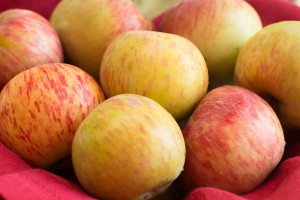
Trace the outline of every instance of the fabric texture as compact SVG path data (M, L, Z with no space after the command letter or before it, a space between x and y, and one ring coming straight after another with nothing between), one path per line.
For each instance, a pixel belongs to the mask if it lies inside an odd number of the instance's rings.
M76 180L71 169L67 169L50 171L31 167L9 150L2 144L0 144L0 199L10 200L27 199L36 200L34 199L45 200L59 200L70 199L74 200L95 199L82 189ZM300 133L295 131L286 133L286 138L287 144L285 153L281 162L278 166L262 185L255 190L247 194L242 195L238 195L222 190L208 187L198 188L185 195L182 197L176 196L176 189L172 188L169 196L166 195L160 199L170 199L175 200L175 198L189 200L244 200L248 199L253 200L277 200L286 199L293 200L300 199ZM273 23L286 20L300 20L300 7L285 0L247 0L258 12L262 20L264 26ZM0 11L2 11L13 8L21 8L33 10L48 19L59 0L49 0L45 1L37 0L1 0ZM159 16L153 20L154 24L158 24L161 17Z

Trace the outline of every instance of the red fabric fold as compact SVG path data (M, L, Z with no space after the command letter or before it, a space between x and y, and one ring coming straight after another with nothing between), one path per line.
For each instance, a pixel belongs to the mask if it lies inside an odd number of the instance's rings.
M64 177L64 173L59 175L46 170L32 168L13 153L7 149L4 145L0 144L0 197L9 200L28 199L51 200L56 199L60 200L65 199L79 200L80 199L95 199L90 196L77 184ZM287 133L287 148L283 159L278 167L260 187L250 193L239 196L223 190L208 187L195 189L185 196L185 200L204 200L208 199L221 200L277 200L286 199L293 200L300 199L300 133ZM264 25L286 20L300 20L300 7L284 0L247 0L258 12ZM52 11L60 0L49 0L45 1L37 0L2 0L0 6L0 12L7 9L14 8L23 8L32 10L49 19ZM154 21L157 25L161 17L157 17Z
M300 20L300 7L286 0L246 0L249 4L253 6L259 14L263 24L265 26L269 24L281 21L292 20Z
M8 9L19 8L32 10L38 13L47 19L49 19L51 14L53 10L60 0L1 0L0 7L0 12Z
M4 199L19 200L29 199L34 200L34 199L45 200L63 200L67 199L78 200L90 200L95 199L90 196L83 191L80 187L69 181L51 173L44 170L38 169L31 169L13 173L0 176L0 194Z
M255 200L280 200L284 199L295 200L300 200L300 178L299 180L300 174L300 157L298 156L285 160L265 183L253 192L242 196L248 199Z
M40 169L35 169L30 167L30 166L20 159L21 158L9 150L2 144L0 142L0 199L11 200L37 199L42 200L51 200L58 199L56 200L70 199L75 200L94 199L83 191L83 189L78 185L68 180L50 172L46 170Z
M267 181L254 191L244 195L239 196L225 191L214 188L198 188L189 193L184 200L212 200L210 199L219 200L281 200L285 199L294 200L299 200L300 198L300 162L300 157L297 156L292 158L285 160L274 172Z
M8 150L4 145L0 143L0 176L12 173L18 172L24 170L30 169L30 166L20 159L20 157Z

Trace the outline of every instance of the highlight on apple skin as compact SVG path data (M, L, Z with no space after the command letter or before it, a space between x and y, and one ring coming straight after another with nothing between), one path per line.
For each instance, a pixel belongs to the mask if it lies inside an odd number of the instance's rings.
M74 66L57 62L56 64L46 64L37 66L26 70L20 73L10 80L3 89L0 94L0 141L32 166L37 167L48 168L57 161L70 154L73 137L78 126L88 113L101 102L104 101L104 95L99 85L92 77L82 70Z
M247 88L258 94L266 100L273 108L276 112L283 126L290 129L300 129L300 123L300 66L300 21L284 21L268 25L252 37L245 45L239 54L235 68L235 81L237 85Z
M0 13L0 87L0 91L10 79L19 73L29 68L42 64L63 62L64 57L61 43L57 34L57 33L48 20L47 20L39 14L29 10L23 9L9 9Z
M118 35L124 32L132 30L152 30L152 22L145 18L131 0L90 0L86 1L78 0L62 0L55 8L50 18L50 22L54 26L58 33L63 46L66 57L69 63L79 67L83 69L91 75L98 83L99 79L99 68L102 56L108 44Z
M183 131L186 147L186 159L184 169L179 179L182 186L188 191L198 187L213 187L225 190L233 193L240 194L252 191L260 185L276 167L282 158L285 146L285 140L283 130L279 120L274 111L267 102L250 90L237 86L221 86L207 93L189 119Z
M192 112L200 100L206 93L208 85L208 70L204 59L201 53L194 44L185 38L177 35L152 31L128 31L115 38L108 46L103 56L100 68L100 83L107 97L111 97L118 94L127 93L132 93L146 96L156 101L164 107L177 121L181 121L187 118Z
M72 150L72 159L75 172L80 183L86 191L95 197L101 199L122 199L126 200L137 199L150 199L164 192L180 174L183 169L185 158L185 145L182 133L175 119L161 106L156 102L150 98L135 94L121 94L107 99L96 107L83 121L77 130L73 141Z
M249 38L262 28L262 23L258 14L254 8L244 0L198 0L194 1L188 0L183 0L165 12L158 26L158 30L164 32L176 34L185 37L194 43L199 49L204 57L208 67L210 84L209 87L214 88L226 84L233 84L234 70L236 59L240 50Z
M138 8L145 17L151 20L155 19L158 16L165 11L170 8L178 2L181 0L150 0L152 1L146 0L132 0L132 1Z

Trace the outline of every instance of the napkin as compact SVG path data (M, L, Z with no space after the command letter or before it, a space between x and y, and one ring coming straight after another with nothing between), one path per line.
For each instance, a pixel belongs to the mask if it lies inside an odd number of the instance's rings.
M300 157L296 156L286 160L278 166L272 174L262 185L252 192L239 196L229 192L214 188L204 187L195 189L188 194L185 198L185 200L281 200L285 199L292 200L300 200L300 187L299 189L300 181Z
M47 19L49 19L53 10L60 0L1 0L0 7L0 12L4 11L4 10L17 8L28 9L34 11L38 13Z
M20 157L13 153L2 144L0 142L0 199L11 200L36 200L63 200L67 199L78 200L88 200L95 199L84 192L82 188L77 184L67 179L62 177L43 169L33 168L20 159Z
M72 170L52 171L37 168L33 168L27 164L15 154L0 143L0 199L11 200L25 199L36 200L57 200L69 199L76 200L84 200L95 199L86 193L74 177ZM300 199L300 132L292 131L286 133L286 138L287 144L285 153L281 162L269 177L265 181L265 182L252 192L242 195L238 195L219 189L208 187L197 188L187 194L182 198L186 200L207 200L211 199L218 200L276 200L287 199L292 200ZM285 0L247 0L257 11L261 18L264 26L281 21L288 20L300 20L300 7ZM48 19L59 0L49 0L45 1L37 0L1 0L0 8L0 12L12 8L23 8L33 10ZM153 20L154 24L158 24L162 16L162 14ZM170 199L174 200L176 193L172 193Z

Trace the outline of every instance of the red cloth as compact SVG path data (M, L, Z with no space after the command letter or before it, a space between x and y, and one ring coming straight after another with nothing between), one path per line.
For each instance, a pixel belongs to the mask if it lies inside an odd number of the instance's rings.
M260 16L264 26L265 25L266 25L280 21L291 20L300 20L300 7L286 0L246 0L248 3L254 7Z
M3 198L9 200L24 200L29 199L33 200L37 199L42 200L61 200L65 199L80 200L88 200L95 199L85 193L78 185L66 179L42 169L34 169L29 166L24 162L16 155L7 149L4 145L0 143L0 199Z
M8 9L17 8L27 9L32 10L38 13L44 17L48 19L49 19L50 16L53 10L57 4L60 0L1 0L0 7L0 12Z
M86 193L74 179L70 179L65 171L54 173L45 170L32 168L0 143L0 198L9 200L28 199L51 200L56 199L60 200L65 199L79 200L80 199L94 199ZM263 184L254 191L244 195L239 196L226 191L214 188L197 188L185 196L185 200L206 200L210 199L219 200L276 200L287 199L292 200L300 199L300 133L289 133L286 138L287 142L287 148L283 160L276 169ZM247 0L258 12L264 25L285 20L300 20L300 7L297 6L284 0ZM12 8L26 8L34 11L49 19L52 11L59 0L49 0L45 1L37 0L1 0L0 11ZM158 24L160 18L153 20ZM174 200L174 195L170 199Z
M300 187L299 189L300 181L300 156L295 156L297 157L290 158L284 161L274 172L266 182L253 192L243 195L239 196L225 191L213 188L198 188L194 190L187 195L185 199L188 200L241 200L281 200L285 199L292 200L300 200Z

